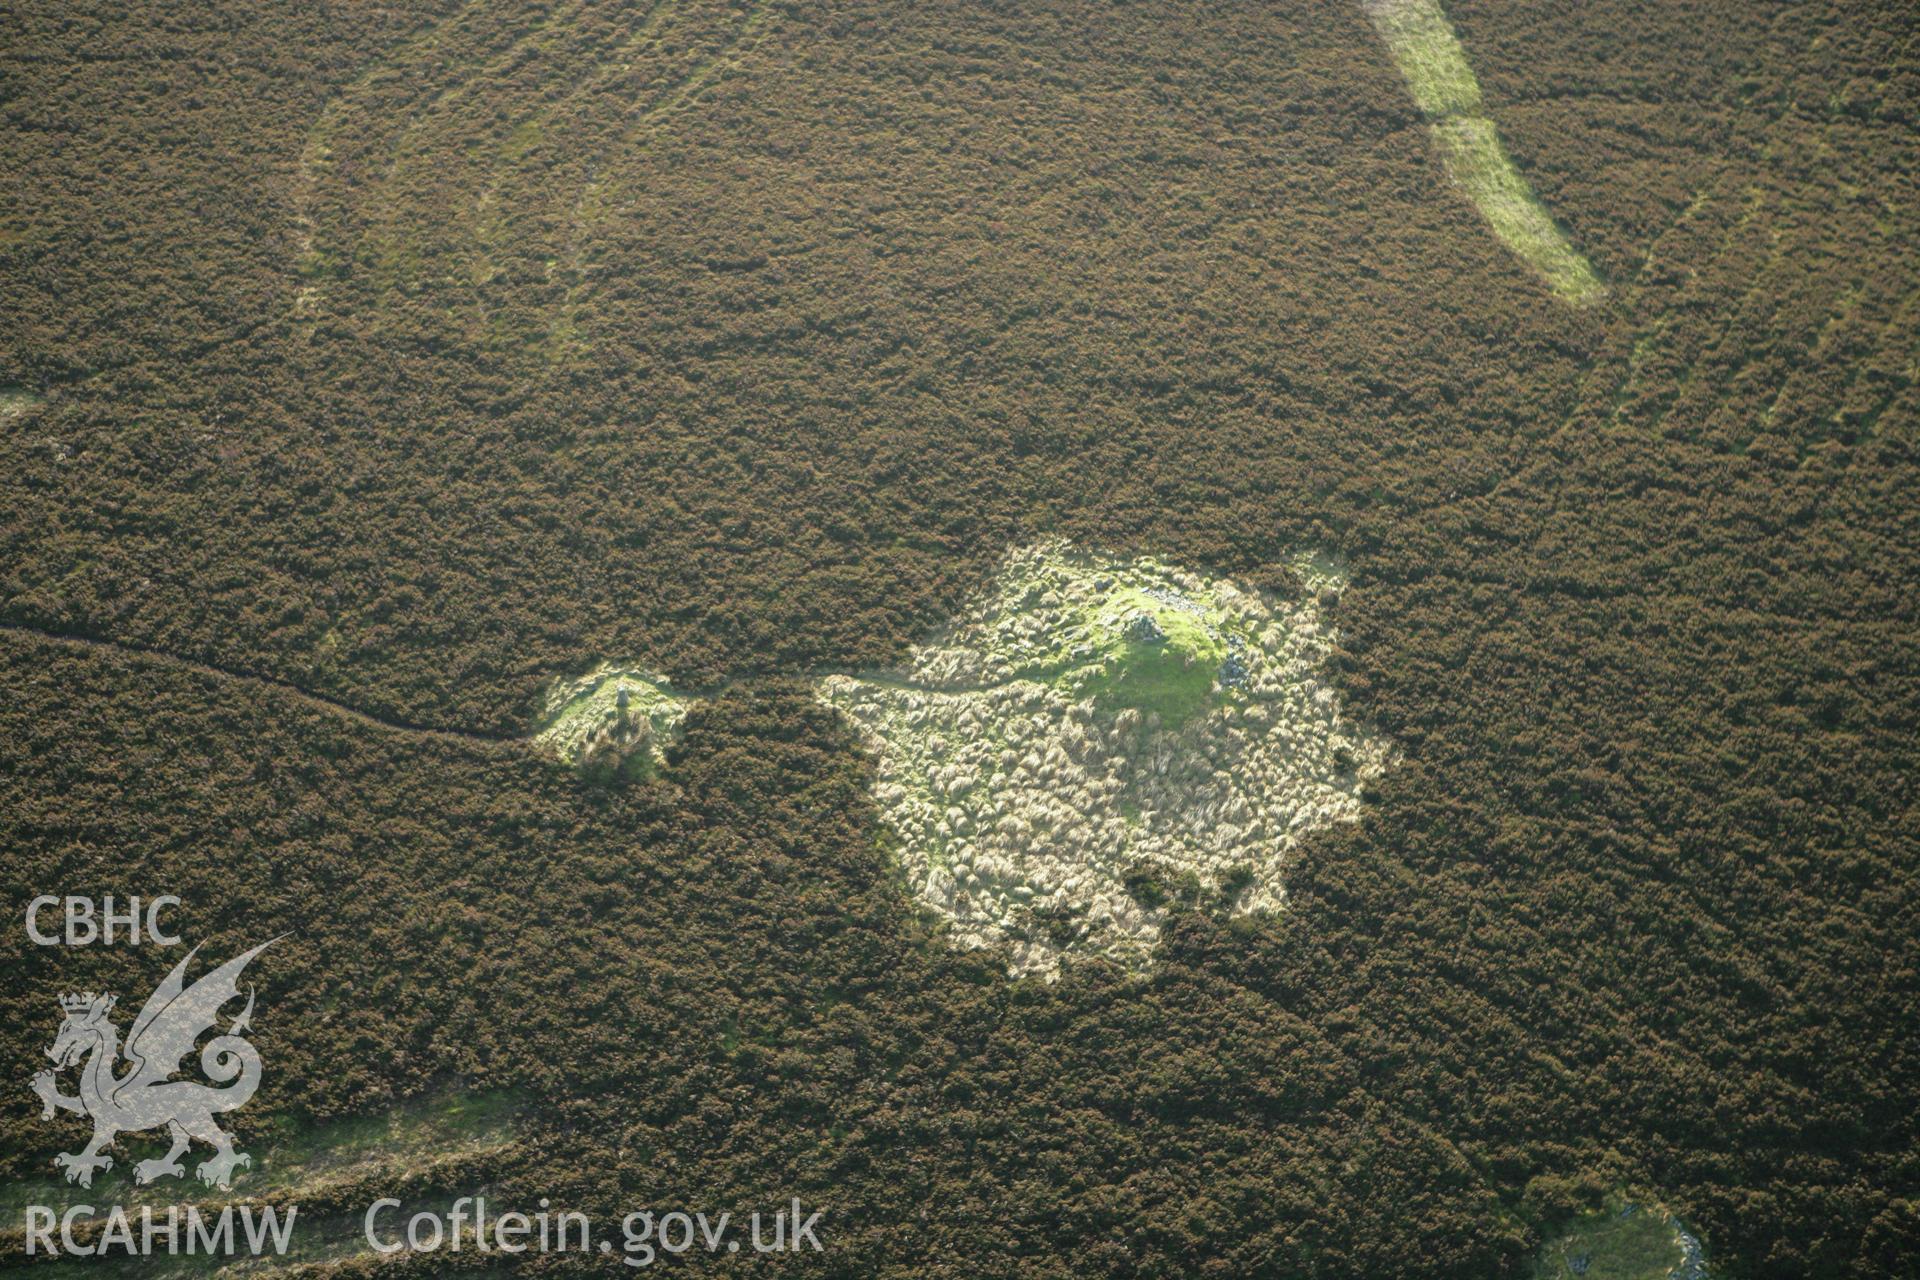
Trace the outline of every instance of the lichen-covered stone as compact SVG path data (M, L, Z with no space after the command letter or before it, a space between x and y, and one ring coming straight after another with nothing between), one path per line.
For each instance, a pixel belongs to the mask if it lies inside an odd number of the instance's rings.
M1165 911L1128 887L1129 877L1145 866L1177 880L1190 872L1206 888L1232 885L1238 912L1279 907L1287 858L1308 833L1358 816L1361 785L1387 767L1391 750L1381 737L1345 719L1323 673L1334 632L1322 623L1320 597L1345 585L1336 565L1302 560L1308 598L1290 602L1173 568L1151 558L1115 559L1050 541L1009 555L997 582L940 637L913 652L900 672L823 678L819 695L849 717L876 759L875 799L899 839L906 883L932 909L952 922L956 946L1007 946L1012 972L1056 976L1064 953L1095 952L1144 966L1159 936Z

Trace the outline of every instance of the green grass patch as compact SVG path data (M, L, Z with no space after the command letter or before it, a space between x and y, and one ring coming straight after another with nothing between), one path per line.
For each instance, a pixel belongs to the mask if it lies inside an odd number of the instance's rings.
M1163 724L1176 727L1211 705L1216 676L1229 651L1224 634L1199 613L1132 587L1118 586L1062 629L1052 655L1040 662L1027 664L1016 677L1048 682L1074 700L1091 697L1102 710L1113 712L1129 708L1159 715Z
M1436 0L1366 0L1365 6L1376 29L1397 64L1418 107L1431 118L1480 111L1481 89L1451 26Z
M1684 1258L1674 1223L1667 1214L1612 1201L1606 1208L1576 1217L1558 1236L1544 1244L1531 1272L1535 1280L1664 1280Z
M576 680L556 685L549 694L542 720L533 741L576 769L602 777L645 778L665 764L665 747L677 738L691 700L669 692L666 679L634 668L607 664Z
M44 398L27 387L15 384L0 385L0 420L16 417L26 413L43 402Z
M503 155L512 162L523 158L544 140L544 130L539 119L529 119L518 124L507 137L502 148Z
M1465 188L1499 241L1540 275L1559 296L1576 305L1587 305L1604 295L1606 289L1588 261L1576 251L1515 166L1490 119L1483 114L1481 92L1464 52L1437 0L1364 0L1365 9L1403 76L1416 105L1427 116L1451 177Z
M1576 304L1592 303L1606 291L1590 264L1573 247L1511 161L1492 122L1483 117L1454 117L1434 122L1432 127L1451 175L1466 190L1502 244L1536 270L1559 295Z
M1166 638L1156 641L1129 638L1126 622L1116 622L1097 659L1078 676L1078 691L1106 709L1131 708L1158 715L1169 726L1183 723L1209 706L1215 678L1228 650L1223 638L1180 609L1163 609L1130 614L1134 618L1151 620Z

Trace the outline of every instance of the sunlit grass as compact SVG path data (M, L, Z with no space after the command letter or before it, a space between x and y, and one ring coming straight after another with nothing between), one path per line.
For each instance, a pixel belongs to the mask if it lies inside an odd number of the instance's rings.
M1434 122L1432 128L1451 176L1466 190L1501 243L1540 274L1557 293L1578 305L1591 303L1604 294L1605 288L1590 264L1573 247L1511 161L1492 122L1484 117L1452 117Z
M1624 1204L1610 1204L1607 1208L1575 1218L1559 1235L1545 1244L1536 1259L1532 1273L1535 1280L1664 1280L1684 1258L1673 1222L1666 1214Z
M1426 115L1437 116L1478 112L1482 103L1479 84L1448 21L1435 0L1365 0L1368 13L1399 68L1417 105Z
M1535 270L1559 296L1576 305L1587 305L1604 296L1606 288L1590 264L1572 245L1513 163L1492 121L1483 114L1480 88L1460 44L1437 0L1363 0L1364 8L1405 79L1415 103L1428 118L1450 175L1466 191L1501 243Z
M24 414L42 402L42 397L26 387L14 385L0 385L0 421Z

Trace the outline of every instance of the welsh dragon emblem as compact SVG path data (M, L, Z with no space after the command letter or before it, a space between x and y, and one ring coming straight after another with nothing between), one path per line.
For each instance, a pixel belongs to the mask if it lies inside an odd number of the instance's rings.
M48 1055L60 1070L81 1064L79 1095L62 1094L54 1071L39 1071L31 1085L44 1104L43 1120L61 1110L87 1114L94 1126L91 1140L81 1152L55 1156L68 1181L90 1188L94 1173L112 1168L112 1158L102 1153L119 1134L166 1126L173 1145L163 1158L138 1161L133 1170L136 1182L144 1185L164 1176L185 1176L180 1159L195 1139L214 1147L214 1156L196 1167L198 1178L209 1186L227 1190L234 1169L252 1164L249 1155L235 1151L231 1138L216 1125L213 1116L238 1109L251 1099L259 1084L262 1060L245 1037L255 1002L250 987L246 1005L224 1033L211 1038L199 1052L200 1068L213 1083L171 1079L203 1033L215 1026L222 1006L239 997L238 979L244 968L276 938L236 957L187 986L184 974L198 947L180 961L144 1004L128 1031L123 1069L119 1033L110 1016L117 996L74 993L60 998L65 1017Z

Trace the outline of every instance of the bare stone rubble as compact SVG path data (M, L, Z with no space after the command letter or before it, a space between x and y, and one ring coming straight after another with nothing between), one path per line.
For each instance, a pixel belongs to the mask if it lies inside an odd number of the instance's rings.
M1190 872L1208 889L1237 883L1236 912L1271 911L1282 905L1286 863L1303 838L1330 825L1358 818L1362 785L1391 763L1386 740L1345 718L1323 669L1335 639L1318 599L1345 584L1337 569L1320 560L1299 565L1309 589L1302 600L1279 600L1147 559L1115 560L1053 542L1013 552L996 583L945 634L913 652L901 672L823 678L819 696L848 716L875 758L875 799L899 841L903 873L917 897L951 924L953 946L1007 948L1010 972L1056 978L1064 955L1096 952L1137 968L1149 964L1166 912L1135 899L1125 881L1142 867L1173 881ZM1145 652L1169 690L1199 654L1214 664L1199 676L1206 701L1195 711L1146 678L1129 687L1127 665ZM1163 660L1161 651L1183 645L1189 657ZM1136 706L1113 694L1134 687Z

